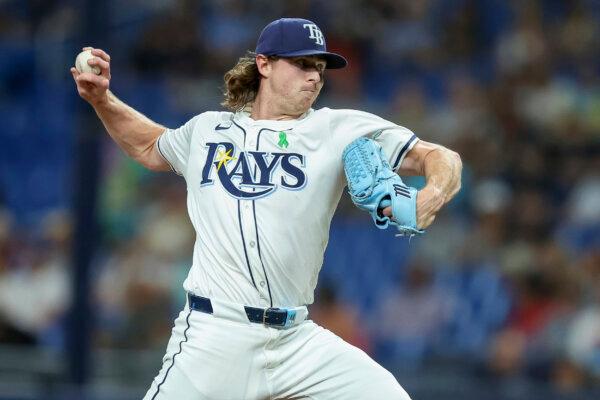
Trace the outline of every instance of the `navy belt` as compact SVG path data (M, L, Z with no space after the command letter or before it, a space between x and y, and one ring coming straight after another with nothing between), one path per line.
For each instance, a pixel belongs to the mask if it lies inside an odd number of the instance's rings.
M290 326L294 321L296 314L296 310L276 308L260 308L245 306L244 307L247 317L250 322L263 324L268 326L285 327ZM213 307L210 299L188 293L189 307L194 310L209 314L213 314Z

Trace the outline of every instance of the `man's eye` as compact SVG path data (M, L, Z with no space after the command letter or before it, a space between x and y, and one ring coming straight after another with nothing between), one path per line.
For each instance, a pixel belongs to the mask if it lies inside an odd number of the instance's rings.
M294 62L299 68L304 69L314 69L321 73L323 72L325 68L325 64L315 63L306 60L300 59L302 60L297 60Z

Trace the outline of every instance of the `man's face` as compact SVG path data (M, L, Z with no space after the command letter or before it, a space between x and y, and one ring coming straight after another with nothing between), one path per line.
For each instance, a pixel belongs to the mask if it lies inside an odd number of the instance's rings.
M316 56L301 56L303 57L283 58L278 58L271 61L272 67L268 82L270 88L270 92L276 97L273 100L277 102L277 106L290 115L298 115L307 111L312 105L319 94L324 82L323 75L326 65L326 61Z

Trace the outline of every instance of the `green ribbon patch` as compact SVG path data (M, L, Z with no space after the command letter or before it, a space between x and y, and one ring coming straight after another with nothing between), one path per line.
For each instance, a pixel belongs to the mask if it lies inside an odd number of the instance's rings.
M284 131L280 131L279 134L279 139L278 146L281 148L286 148L290 145L289 144L287 140L286 134Z

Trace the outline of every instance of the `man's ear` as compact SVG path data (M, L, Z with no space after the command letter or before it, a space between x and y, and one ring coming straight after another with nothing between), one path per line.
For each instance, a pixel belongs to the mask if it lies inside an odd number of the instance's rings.
M258 68L259 73L264 77L268 78L271 72L272 68L272 62L268 57L261 54L256 55L256 64Z

